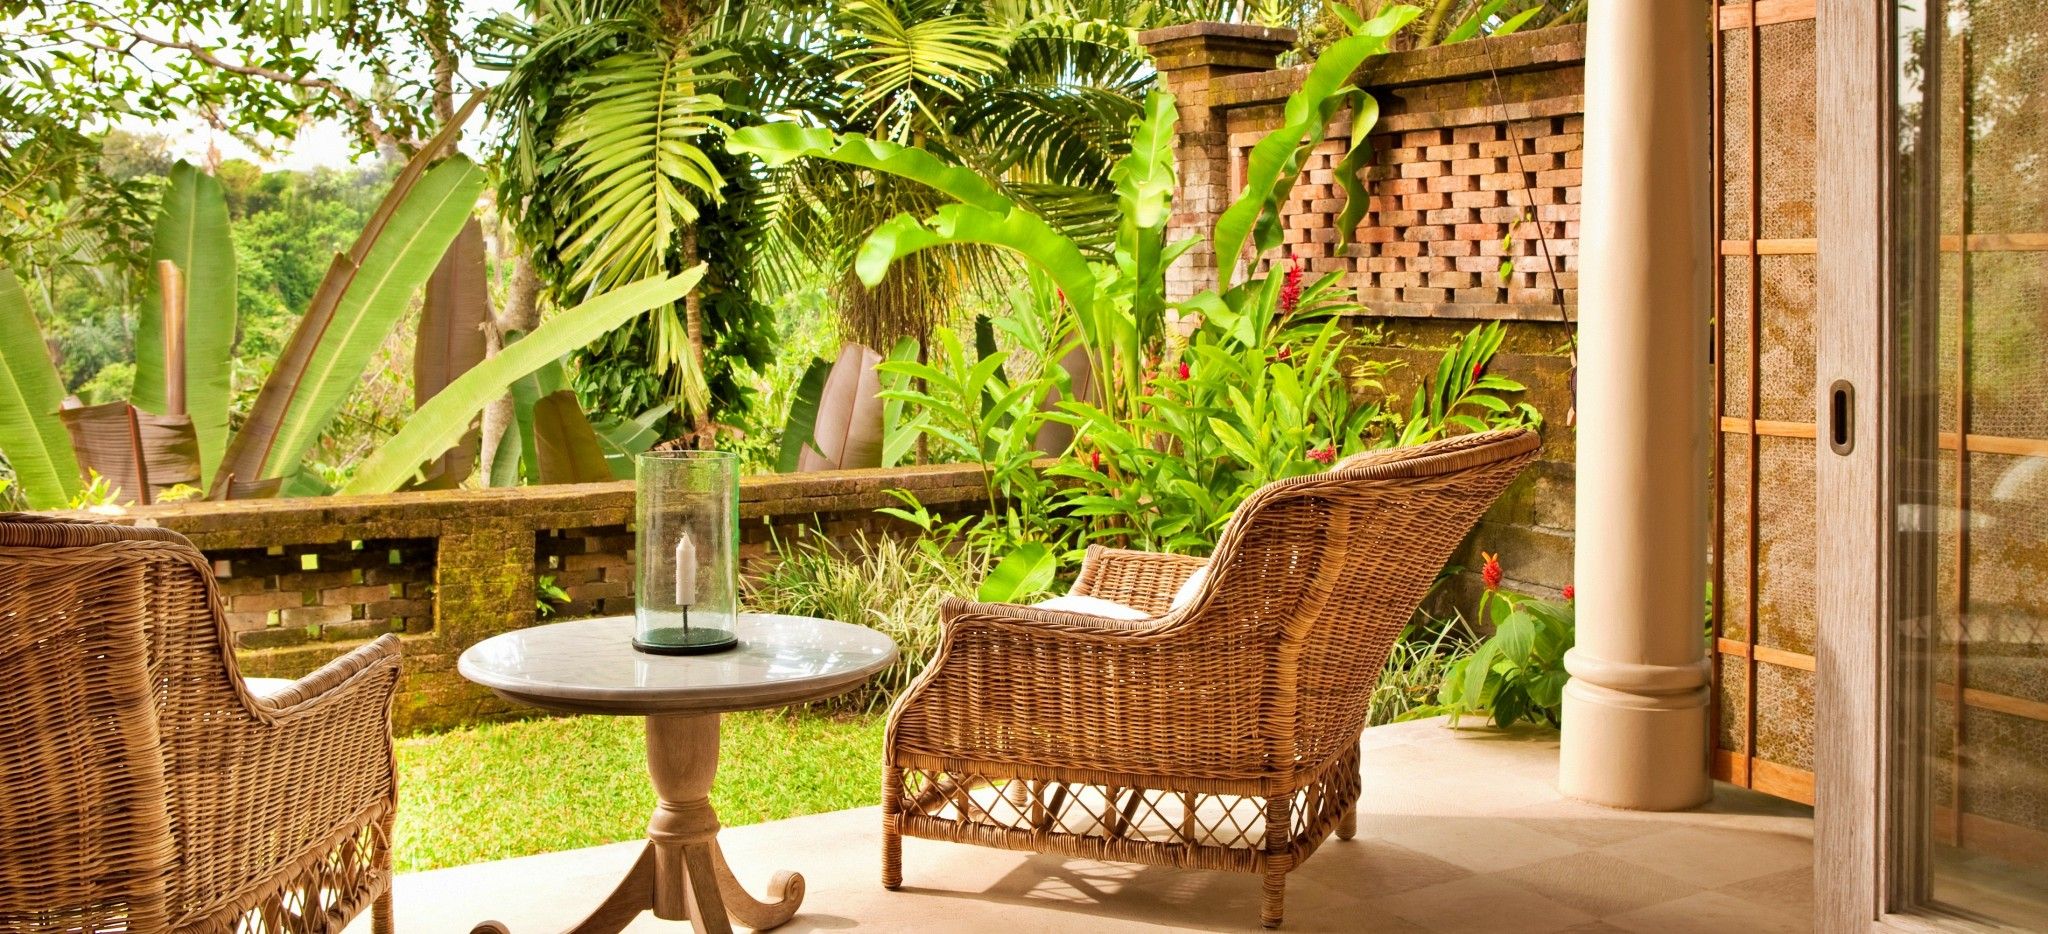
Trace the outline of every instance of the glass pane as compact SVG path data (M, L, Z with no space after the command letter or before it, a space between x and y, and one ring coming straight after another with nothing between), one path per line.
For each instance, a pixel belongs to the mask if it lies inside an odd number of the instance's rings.
M2048 3L2028 0L1898 0L1897 282L1898 498L1897 684L1892 731L1897 750L1893 808L1894 905L1935 909L2019 929L2048 930L2048 352L2048 51Z

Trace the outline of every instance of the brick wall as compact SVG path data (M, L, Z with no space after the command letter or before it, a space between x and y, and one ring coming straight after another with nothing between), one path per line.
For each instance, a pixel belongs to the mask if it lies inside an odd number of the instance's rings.
M394 717L402 733L530 713L464 681L453 669L462 650L493 634L537 623L537 580L546 576L569 597L552 607L549 620L632 612L633 483L613 483L136 507L119 520L168 528L186 535L211 561L220 584L242 671L249 676L296 677L382 633L398 633L404 642L404 672ZM985 487L974 465L937 466L753 477L741 481L742 569L755 574L775 559L773 543L820 535L845 544L862 535L914 533L916 529L873 510L898 503L886 490L908 489L937 513L958 514L984 508Z
M1478 320L1512 321L1492 371L1529 385L1527 399L1547 417L1543 457L1482 521L1459 562L1476 569L1478 550L1501 552L1511 588L1552 593L1571 581L1573 478L1569 344L1575 320L1585 30L1577 25L1382 56L1366 65L1355 80L1375 96L1381 115L1368 139L1375 157L1366 174L1368 212L1345 244L1336 224L1345 197L1335 173L1350 135L1351 114L1338 113L1305 165L1283 208L1283 245L1257 263L1298 260L1313 273L1338 273L1366 310L1354 322L1364 356L1403 363L1386 388L1404 400L1445 349ZM1242 187L1243 164L1252 145L1280 124L1286 96L1300 86L1308 67L1274 68L1277 58L1293 46L1291 32L1194 23L1142 34L1179 106L1181 130L1176 153L1182 184L1171 221L1172 237L1207 236L1217 216ZM1168 274L1169 297L1179 299L1215 285L1218 258L1204 246L1186 254ZM1470 607L1476 576L1469 573L1454 580L1448 597Z

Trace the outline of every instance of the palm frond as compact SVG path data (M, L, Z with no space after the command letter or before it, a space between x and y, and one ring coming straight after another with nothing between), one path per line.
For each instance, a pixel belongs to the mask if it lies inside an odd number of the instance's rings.
M651 49L615 55L575 82L576 108L557 139L576 196L574 217L558 235L558 248L573 267L569 288L602 291L661 272L679 227L695 222L699 211L690 193L715 200L724 181L695 138L726 128L716 115L725 108L721 97L698 91L702 82L729 77L707 72L724 54L690 55L684 50Z
M1004 69L1008 32L971 14L943 12L948 6L940 0L850 0L841 9L837 35L845 44L837 57L847 64L837 77L849 90L852 117L870 116L888 137L900 141L911 141L918 117L932 127L945 125L935 108L942 100L958 100L979 80Z

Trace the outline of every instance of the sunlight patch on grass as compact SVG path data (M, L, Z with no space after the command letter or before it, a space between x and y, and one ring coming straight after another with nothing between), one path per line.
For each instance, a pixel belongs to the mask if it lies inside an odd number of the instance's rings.
M409 872L624 841L643 837L654 800L645 765L645 732L640 718L590 716L541 719L488 725L400 739L396 744L400 784L395 846L397 871ZM721 757L712 800L724 826L735 826L878 803L883 717L876 715L837 717L769 711L725 715L722 725Z

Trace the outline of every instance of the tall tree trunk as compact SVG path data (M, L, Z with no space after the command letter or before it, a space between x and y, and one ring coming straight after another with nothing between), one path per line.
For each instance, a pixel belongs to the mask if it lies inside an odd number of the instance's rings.
M527 253L522 249L515 258L513 277L504 311L487 330L486 357L495 356L504 346L504 334L509 331L530 332L538 325L540 281ZM491 475L497 448L507 428L514 423L515 415L511 397L507 394L492 402L484 411L482 423L482 473L487 480Z
M706 358L704 339L705 324L702 307L702 287L691 290L684 298L684 321L690 359L689 366L693 367L701 380L708 384L708 375L705 370ZM697 237L693 226L683 231L681 245L682 267L686 269L693 267L698 263ZM707 397L703 411L693 413L692 429L701 436L710 423L709 401Z

